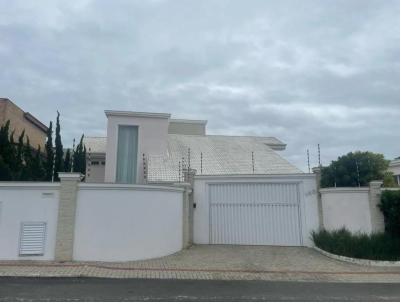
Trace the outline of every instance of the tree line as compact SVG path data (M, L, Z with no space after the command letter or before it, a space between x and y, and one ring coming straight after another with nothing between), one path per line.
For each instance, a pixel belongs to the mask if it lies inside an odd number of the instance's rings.
M79 172L85 175L86 169L86 148L83 142L84 137L82 134L79 144L71 150L69 149L64 150L61 137L60 114L61 113L57 112L55 138L53 141L53 122L50 122L47 133L47 137L45 147L43 151L39 145L37 149L32 148L29 138L23 131L16 139L14 130L10 129L10 120L0 127L0 181L59 181L58 172Z
M368 186L370 181L377 180L384 180L384 187L396 187L397 185L394 180L393 173L389 172L388 169L390 161L385 159L383 154L357 151L358 152L351 152L345 155L341 156L336 160L331 162L329 166L322 167L321 172L321 187L357 187Z

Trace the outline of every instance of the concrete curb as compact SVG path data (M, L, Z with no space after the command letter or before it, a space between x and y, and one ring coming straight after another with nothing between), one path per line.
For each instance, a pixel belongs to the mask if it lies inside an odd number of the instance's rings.
M400 267L400 261L382 261L370 260L353 258L334 254L331 253L314 246L313 249L322 254L330 258L340 261L355 264L366 266L377 267Z

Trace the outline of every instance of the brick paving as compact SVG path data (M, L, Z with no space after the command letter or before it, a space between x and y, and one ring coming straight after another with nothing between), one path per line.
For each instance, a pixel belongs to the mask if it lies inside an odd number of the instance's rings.
M172 255L160 258L140 261L124 262L78 262L62 263L42 261L0 261L0 276L58 277L90 277L115 278L183 279L216 280L251 280L284 281L366 282L379 282L400 283L400 267L372 267L346 263L331 259L309 248L295 247L249 246L217 246L197 245Z

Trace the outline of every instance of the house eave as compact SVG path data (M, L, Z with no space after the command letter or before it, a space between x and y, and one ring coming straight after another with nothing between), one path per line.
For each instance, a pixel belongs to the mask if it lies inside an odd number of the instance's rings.
M396 159L398 160L394 160L390 162L389 167L399 167L400 165L400 159Z
M195 124L206 125L208 121L206 120L198 120L182 119L171 119L170 122L186 124Z
M118 117L130 117L149 118L154 118L169 119L172 115L168 113L159 113L141 112L125 111L121 111L105 110L105 115L108 117L113 117L111 116Z

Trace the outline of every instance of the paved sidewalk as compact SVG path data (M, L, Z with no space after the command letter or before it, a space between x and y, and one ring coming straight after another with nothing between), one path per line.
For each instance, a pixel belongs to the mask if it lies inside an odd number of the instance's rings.
M384 267L371 267L339 262L329 258L309 248L293 247L247 246L205 246L200 245L166 257L141 261L111 263L107 262L77 262L65 263L30 261L0 261L0 276L64 277L87 277L120 278L178 279L223 280L251 280L284 281L352 282L371 282L400 283L400 268Z

